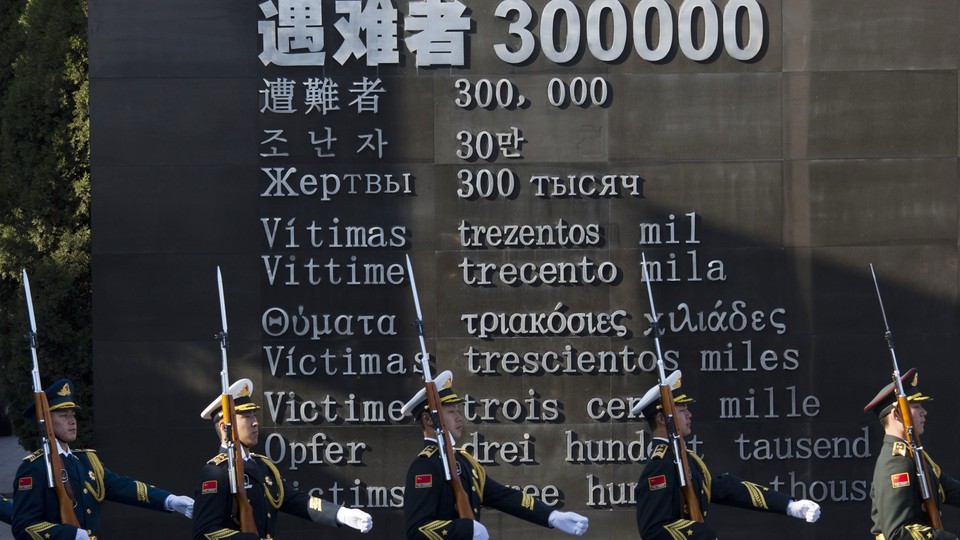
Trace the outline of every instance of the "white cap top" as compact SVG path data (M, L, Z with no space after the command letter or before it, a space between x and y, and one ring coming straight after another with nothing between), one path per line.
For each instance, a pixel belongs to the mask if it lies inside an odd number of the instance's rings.
M631 415L637 415L651 404L660 399L660 385L656 384L647 391L636 405L631 410ZM675 390L681 386L681 371L677 370L666 377L666 384L670 387L671 391Z
M253 382L249 379L246 378L235 381L228 389L228 393L233 396L235 409L237 411L241 411L255 410L261 408L252 401L251 397L253 393ZM222 398L218 396L204 409L200 416L204 419L213 419L215 413L220 411L222 407Z

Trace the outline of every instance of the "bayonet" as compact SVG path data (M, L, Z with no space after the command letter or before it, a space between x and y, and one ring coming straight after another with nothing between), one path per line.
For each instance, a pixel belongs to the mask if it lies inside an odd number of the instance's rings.
M691 520L701 522L703 518L698 498L693 489L691 472L687 457L686 447L678 426L673 399L672 389L668 383L660 342L661 331L659 325L659 316L655 307L645 255L641 254L642 271L647 290L651 313L651 325L657 356L657 362L661 399L661 403L668 435L673 451L683 500Z
M217 266L217 283L218 289L222 331L215 336L220 342L222 360L221 379L222 394L221 399L221 407L224 425L225 443L228 458L227 462L229 487L237 505L238 520L241 527L241 532L248 533L258 533L252 511L252 507L248 499L244 483L244 466L241 452L237 449L237 437L235 428L236 416L233 397L229 390L228 359L227 355L228 341L228 330L223 282L220 267Z
M40 381L39 366L38 361L37 328L29 280L26 270L23 268L22 275L30 326L30 331L27 336L32 356L32 368L31 372L34 397L34 402L41 445L44 456L44 460L47 483L47 487L54 490L57 500L62 524L72 525L79 528L79 522L74 511L74 500L67 473L63 465L56 447L56 438L53 426L47 398Z
M467 495L457 474L450 471L456 471L455 457L454 450L444 424L439 395L430 370L429 359L425 341L423 319L417 289L410 257L406 255L406 264L417 317L416 323L421 351L420 361L424 376L424 381L430 416L437 439L437 444L444 472L445 479L450 485L454 492L458 514L462 518L474 519L475 517Z
M892 374L897 400L897 406L899 410L907 443L915 466L917 479L921 492L921 497L932 527L939 530L943 528L939 510L932 496L932 491L929 481L927 465L922 456L923 452L923 447L913 425L911 408L904 389L894 347L893 336L887 318L875 271L871 262L870 267L885 327L885 337L891 357L893 368Z

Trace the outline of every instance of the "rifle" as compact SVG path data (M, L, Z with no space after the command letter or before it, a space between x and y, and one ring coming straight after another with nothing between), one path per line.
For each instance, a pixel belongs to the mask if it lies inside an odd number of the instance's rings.
M914 430L911 408L905 393L899 369L893 342L893 336L888 323L874 268L871 262L870 267L885 326L885 337L891 356L893 367L893 378L897 401L897 407L899 411L904 429L906 440L915 464L917 480L921 489L921 497L931 525L935 529L942 530L942 523L938 507L933 499L926 461L922 458L923 448L918 435Z
M223 420L225 424L224 429L228 459L227 464L230 491L233 495L239 521L241 532L258 534L251 505L248 499L244 483L244 468L242 452L238 452L236 447L237 441L235 429L236 414L233 397L229 390L227 350L228 344L228 334L223 285L221 273L218 265L217 270L217 279L222 325L222 331L215 336L220 342L222 357L221 381L222 391L221 399Z
M446 433L443 417L440 413L441 405L436 385L431 375L429 361L429 355L426 348L422 316L413 270L409 255L406 255L406 262L417 318L416 322L421 351L420 359L424 377L425 390L428 403L429 413L437 438L440 458L443 465L445 479L453 489L457 511L459 517L473 520L475 517L467 494L462 485L459 475L450 471L457 471L454 450L450 440Z
M685 444L680 435L675 412L672 389L667 382L659 338L661 332L658 322L659 317L655 308L645 255L641 254L643 276L646 284L651 312L651 325L655 341L661 401L668 436L673 449L680 482L682 498L691 519L698 522L703 522L703 517L697 496L693 489L692 480Z
M44 455L47 480L47 487L54 489L60 512L60 520L62 524L80 528L79 522L74 511L74 498L67 474L59 454L54 446L55 436L47 397L41 385L39 373L36 334L37 330L28 276L24 268L22 274L30 325L30 331L26 336L29 342L32 354L32 381L34 393L34 399L41 445Z

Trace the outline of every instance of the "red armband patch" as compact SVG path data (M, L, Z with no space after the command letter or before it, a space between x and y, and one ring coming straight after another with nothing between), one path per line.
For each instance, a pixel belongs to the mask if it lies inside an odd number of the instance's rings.
M18 490L28 490L32 489L32 477L23 477L18 480Z
M213 494L217 493L218 489L218 482L215 480L211 481L203 481L201 488L201 494Z
M415 488L427 488L432 487L432 474L425 474L421 475L415 475Z
M900 473L891 475L892 488L910 487L910 482L909 473L903 472L905 473Z
M656 490L662 489L666 487L666 480L665 475L659 475L648 479L648 486L651 491Z

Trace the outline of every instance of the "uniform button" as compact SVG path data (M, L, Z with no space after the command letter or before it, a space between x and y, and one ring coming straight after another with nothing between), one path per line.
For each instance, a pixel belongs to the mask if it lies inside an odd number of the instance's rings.
M270 513L268 513L266 514L267 518L271 518L272 517Z
M87 488L86 490L85 488L83 491L84 494L87 494L88 492Z
M92 513L91 509L87 509L86 512L87 514L91 514Z

